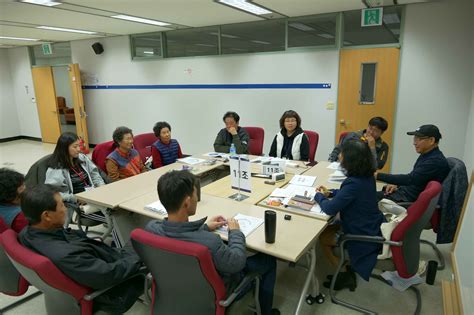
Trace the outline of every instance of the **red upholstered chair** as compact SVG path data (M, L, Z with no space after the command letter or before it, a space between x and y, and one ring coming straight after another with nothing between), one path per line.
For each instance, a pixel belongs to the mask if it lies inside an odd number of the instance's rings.
M92 160L96 166L102 170L102 171L106 172L106 168L105 163L106 158L115 148L113 140L99 144L97 144L94 148L93 152L92 153Z
M105 292L111 289L111 287L95 291L79 284L69 278L64 274L53 264L51 260L23 246L17 239L17 234L10 229L2 234L2 243L8 257L14 266L27 281L41 291L44 295L47 314L52 315L71 315L75 314L86 315L93 314L93 300Z
M243 127L249 135L249 142L248 146L249 150L249 154L260 156L263 154L264 136L264 129L259 127Z
M159 236L141 229L136 229L131 233L132 245L152 274L152 297L151 314L171 314L175 315L196 314L216 314L223 315L226 309L247 286L256 280L255 295L256 303L259 315L258 296L259 278L255 275L248 275L226 299L226 290L222 279L215 269L211 255L208 248L200 244Z
M317 149L319 141L319 135L317 132L306 130L304 130L304 132L308 137L310 147L309 158L310 162L314 162Z
M339 143L341 143L344 138L351 132L349 131L342 131L339 136Z
M154 133L146 133L142 134L136 135L134 137L134 147L139 153L143 163L145 163L148 158L152 155L151 150L151 145L158 140L155 135Z
M334 287L337 275L345 263L344 258L344 246L347 241L352 241L371 242L383 244L389 244L392 254L393 265L400 277L406 279L410 278L416 274L419 268L421 233L433 215L442 189L441 184L435 181L431 181L427 185L424 191L420 194L418 198L407 210L407 215L403 221L398 224L392 232L390 240L379 237L356 235L342 235L339 246L341 258L340 263L331 282L330 290L330 294L332 302L367 314L376 314L371 311L356 305L337 299L334 294ZM417 308L415 313L419 314L421 310L421 296L417 287L409 287L415 292L417 299ZM380 276L372 275L371 277L384 281ZM379 262L386 267L385 261Z
M8 227L0 217L0 287L0 292L6 295L13 296L19 296L23 295L27 292L29 285L28 281L24 278L20 274L8 258L3 248L2 241L2 233L8 229ZM10 310L19 305L24 303L42 293L38 291L31 294L4 307L0 308L0 315Z

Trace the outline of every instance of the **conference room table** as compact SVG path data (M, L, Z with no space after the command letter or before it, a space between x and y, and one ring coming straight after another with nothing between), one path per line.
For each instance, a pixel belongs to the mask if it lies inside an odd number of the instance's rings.
M151 191L156 191L158 179L164 174L172 170L181 170L186 164L177 162L172 164L165 166L124 179L102 186L96 188L91 190L76 194L77 199L94 205L112 209L116 208L122 203L126 201L137 197ZM197 165L192 166L191 172L199 177L203 176L209 172L220 167L224 166L224 162L220 161L214 161L214 163L210 165L204 162Z

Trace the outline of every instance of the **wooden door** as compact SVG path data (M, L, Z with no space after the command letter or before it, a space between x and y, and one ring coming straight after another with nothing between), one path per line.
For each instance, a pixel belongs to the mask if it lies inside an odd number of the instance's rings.
M61 133L60 122L58 112L54 81L52 69L51 67L34 67L32 70L32 74L35 91L36 102L38 110L42 139L43 142L50 143L56 143Z
M340 60L338 94L338 104L337 123L335 139L337 144L339 138L339 134L344 131L354 131L364 129L368 126L368 121L375 116L380 116L384 118L388 121L388 128L382 136L382 138L390 147L388 159L382 171L389 172L391 163L391 157L393 150L392 142L394 126L394 118L398 77L399 57L399 48L371 48L369 49L343 49L340 53ZM363 79L362 69L367 69L366 65L373 66L375 74L374 79L373 97L367 98L366 93L361 92L361 86Z
M75 116L76 126L76 132L78 136L84 140L85 151L88 152L89 150L88 134L87 125L87 115L85 111L82 90L82 85L80 73L79 66L78 64L68 64L69 79L71 88Z

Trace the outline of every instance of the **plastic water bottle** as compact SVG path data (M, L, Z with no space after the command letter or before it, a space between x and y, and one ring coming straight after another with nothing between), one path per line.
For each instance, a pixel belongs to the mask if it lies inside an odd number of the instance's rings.
M230 147L229 154L231 156L235 156L236 154L236 148L233 142Z

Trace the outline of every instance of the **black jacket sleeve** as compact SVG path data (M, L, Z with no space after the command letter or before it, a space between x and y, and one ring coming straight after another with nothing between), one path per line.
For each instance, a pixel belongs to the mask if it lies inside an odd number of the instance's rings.
M275 136L271 145L270 152L269 151L269 156L273 157L277 157L277 136Z
M309 159L309 153L310 147L308 138L306 134L304 134L302 138L302 141L300 145L300 160L303 161L308 161Z
M380 151L378 152L377 157L377 167L378 169L382 169L384 166L387 160L389 152L389 146L384 142Z

